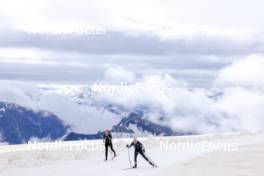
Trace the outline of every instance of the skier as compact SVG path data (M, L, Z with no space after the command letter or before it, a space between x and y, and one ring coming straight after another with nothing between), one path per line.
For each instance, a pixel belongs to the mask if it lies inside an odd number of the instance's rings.
M133 141L129 146L128 144L126 145L128 149L129 148L133 146L134 146L135 151L134 152L134 160L135 166L134 164L133 168L137 168L137 157L139 153L151 166L156 167L156 165L151 161L150 160L150 159L146 157L145 153L145 149L142 143L140 142L139 142L135 137Z
M107 130L105 130L103 137L103 141L105 145L105 161L107 161L108 157L108 147L110 147L110 148L114 154L114 157L112 158L116 157L116 153L114 149L113 148L112 140L112 136L110 132Z

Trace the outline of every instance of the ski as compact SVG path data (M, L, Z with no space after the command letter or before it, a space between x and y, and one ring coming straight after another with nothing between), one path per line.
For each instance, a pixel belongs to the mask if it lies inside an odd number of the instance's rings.
M155 168L157 168L159 167L155 164L151 165Z
M115 155L117 156L113 156L112 159L113 160L118 156L120 155L118 154Z
M159 165L156 165L152 160L150 164L150 165L155 168L159 167L157 166Z
M125 168L121 170L128 170L132 169L136 169L138 168L130 167L129 168Z

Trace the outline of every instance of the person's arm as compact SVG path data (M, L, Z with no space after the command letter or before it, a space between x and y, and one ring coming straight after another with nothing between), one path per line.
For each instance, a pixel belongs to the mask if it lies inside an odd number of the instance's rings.
M128 148L132 147L134 145L133 141L130 145L128 144L126 145L127 147Z

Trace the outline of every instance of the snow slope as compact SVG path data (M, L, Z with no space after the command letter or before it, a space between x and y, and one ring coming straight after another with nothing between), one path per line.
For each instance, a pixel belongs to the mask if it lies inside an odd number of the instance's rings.
M178 165L172 167L161 175L168 176L182 175L187 176L229 176L263 176L264 156L264 144L263 144L247 145L241 147L238 151L222 152L212 152L196 158L186 164Z
M30 144L9 146L9 145L0 146L0 176L15 176L19 175L36 176L34 175L43 176L70 176L79 175L77 176L92 175L116 176L123 175L129 176L136 175L140 176L147 175L145 176L166 175L175 175L175 173L180 173L180 169L188 163L192 163L192 161L203 156L209 155L216 151L209 149L203 150L199 148L192 148L185 150L181 149L179 146L170 150L161 150L160 145L167 142L175 144L186 143L191 140L197 143L208 142L213 143L238 144L238 151L245 146L251 145L264 144L264 133L252 133L244 134L236 133L234 134L215 134L190 136L168 137L142 138L139 140L144 144L148 154L159 166L159 168L153 168L140 157L138 162L139 168L137 169L125 169L129 167L128 154L125 144L130 143L132 139L118 139L114 140L114 147L120 155L114 160L104 161L104 154L102 140L66 142L58 142L56 148L51 149L33 150L28 148L34 145ZM34 146L41 147L49 145L53 145L56 143L41 143ZM63 146L72 146L71 150L67 148L62 149ZM205 170L210 163L203 166ZM85 147L90 150L81 150ZM130 154L132 160L132 151L131 149ZM217 151L219 152L226 152L224 151Z

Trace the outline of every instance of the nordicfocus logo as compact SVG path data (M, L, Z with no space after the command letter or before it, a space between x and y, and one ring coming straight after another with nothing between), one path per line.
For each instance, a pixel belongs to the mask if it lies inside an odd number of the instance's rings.
M238 150L238 144L236 143L231 143L213 142L207 141L195 142L191 140L190 141L175 143L177 142L164 141L160 141L160 150L163 151L188 151L192 150L203 151L211 151L215 150L222 151L233 151Z
M70 36L82 36L99 35L105 35L107 32L106 27L102 26L90 25L87 26L82 28L76 28L72 27L60 29L52 29L48 30L38 29L32 30L34 29L27 30L26 32L31 35L52 35L57 36L61 35L65 36L69 35Z
M75 150L80 151L102 151L104 150L104 146L100 143L91 143L83 141L84 142L67 142L57 141L48 143L44 143L33 141L35 142L29 142L27 146L27 150L38 150L42 151L42 150L61 151L71 151Z
M127 93L138 92L151 93L160 92L167 93L171 93L173 88L172 86L163 85L161 84L157 84L145 85L141 83L130 84L123 82L119 83L121 84L108 84L98 83L94 83L91 87L92 92L97 93Z

